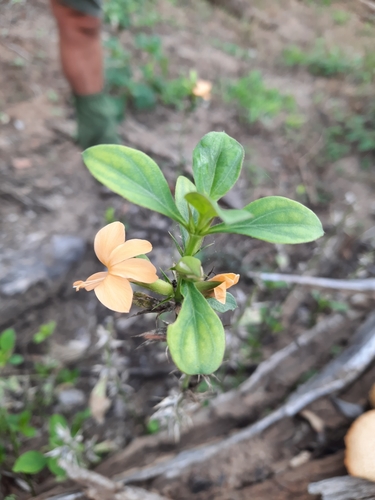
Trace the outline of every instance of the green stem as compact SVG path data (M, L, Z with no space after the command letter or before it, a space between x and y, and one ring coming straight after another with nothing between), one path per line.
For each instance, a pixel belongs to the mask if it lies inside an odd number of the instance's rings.
M198 235L192 234L190 234L189 237L183 256L194 256L200 249L202 245L203 239L203 237Z
M182 382L182 390L183 392L187 390L189 386L190 378L191 380L191 375L188 375L186 373Z
M148 284L134 281L132 282L139 286L155 292L161 295L168 296L168 297L173 295L174 291L172 285L169 283L160 279L159 279L153 283Z

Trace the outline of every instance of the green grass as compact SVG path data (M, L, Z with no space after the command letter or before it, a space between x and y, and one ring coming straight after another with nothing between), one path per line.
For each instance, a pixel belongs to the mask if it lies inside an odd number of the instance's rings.
M158 13L156 3L154 0L105 0L103 6L104 21L116 29L126 29L132 26L135 27L150 27L162 19Z
M328 48L325 44L324 40L318 39L314 48L310 51L304 51L296 45L292 45L288 47L283 51L282 58L285 65L291 67L304 67L312 74L316 76L332 77L338 75L343 75L355 72L356 74L362 67L362 59L358 57L348 57L339 47Z
M226 53L226 54L230 55L239 59L248 60L250 59L249 50L247 50L234 43L228 42L223 41L219 39L214 39L212 43L214 47L219 49Z
M106 41L105 46L107 51L106 66L106 80L108 90L120 110L119 116L127 103L131 103L137 110L152 109L159 102L178 109L182 109L189 104L189 97L194 101L192 93L198 77L197 73L193 70L176 78L170 78L169 73L169 61L162 48L161 40L159 36L140 33L135 37L135 48L137 60L142 60L142 64L137 64L137 77L135 70L134 56L124 49L118 38L112 37Z
M343 116L338 119L336 124L326 129L325 134L325 156L330 161L335 161L347 155L352 151L362 155L362 161L365 160L364 155L374 154L375 150L375 111L370 109L367 114L356 114ZM363 164L367 163L364 161Z
M259 120L261 121L266 119L275 117L284 111L293 111L296 107L294 99L292 96L282 94L276 89L267 87L260 72L252 70L249 74L228 85L224 92L224 100L235 105L244 119L250 123L254 123Z
M332 13L332 18L334 22L338 25L345 25L350 20L351 16L349 12L342 10L334 10Z

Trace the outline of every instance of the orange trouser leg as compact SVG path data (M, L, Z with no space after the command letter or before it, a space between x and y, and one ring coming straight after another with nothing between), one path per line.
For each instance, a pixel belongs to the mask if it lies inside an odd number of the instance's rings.
M82 13L62 4L57 0L50 0L53 13L58 25L60 45L60 54L63 71L74 93L78 95L87 95L99 93L103 90L103 58L100 35L101 22L99 18Z

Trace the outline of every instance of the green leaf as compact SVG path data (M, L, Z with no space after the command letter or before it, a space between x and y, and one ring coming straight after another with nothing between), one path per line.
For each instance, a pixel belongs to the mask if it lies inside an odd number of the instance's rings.
M26 452L19 456L15 463L13 467L13 472L18 472L30 474L35 474L39 472L44 468L47 463L47 459L43 454L35 450L31 450Z
M71 432L72 436L75 436L79 431L82 427L83 423L89 418L91 417L91 412L90 408L86 408L86 409L76 413L73 419L71 427Z
M218 216L217 208L214 204L214 202L204 195L196 192L190 192L185 195L185 199L191 206L195 208L198 213L203 217L208 220Z
M220 313L224 313L228 311L232 311L236 309L237 308L237 304L236 300L234 296L228 292L226 294L226 300L225 304L223 304L218 301L214 298L208 298L207 301L214 310Z
M59 414L55 414L50 417L49 422L49 437L50 445L54 447L62 445L62 441L58 434L58 428L59 426L63 427L68 428L68 424L64 416Z
M244 151L242 146L234 139L223 132L210 132L203 137L194 150L193 155L193 169L195 182L198 191L208 196L215 201L219 199L229 191L234 185L238 179L241 170L244 157Z
M246 220L250 220L253 216L249 211L236 209L229 209L231 210L222 209L217 203L201 193L188 193L185 197L189 204L196 208L196 209L205 221L209 221L215 217L219 217L228 225Z
M58 464L58 458L56 457L48 457L47 462L47 466L51 473L55 475L57 478L62 479L66 478L66 474L65 470L61 468Z
M15 330L11 328L9 328L2 332L0 336L0 348L2 351L11 352L13 351L15 346L16 338Z
M182 291L184 298L180 312L176 321L168 327L167 334L167 342L173 360L179 369L183 372L190 375L199 374L209 374L218 369L223 359L225 348L225 335L223 326L220 320L201 293L196 289L194 284L190 282L184 282L182 286Z
M96 179L114 192L120 195L131 202L162 214L178 222L183 224L184 220L177 208L174 201L167 182L158 165L147 155L137 150L123 146L115 145L99 145L87 149L83 153L83 159L89 170Z
M196 186L187 178L183 176L179 176L176 181L175 194L175 199L177 207L180 212L184 218L187 223L189 220L189 206L185 198L185 194L196 192L197 190ZM195 210L190 208L192 214L195 221L199 220L198 219L198 214Z
M203 278L203 274L201 262L200 260L194 257L190 256L184 256L180 260L173 269L183 276L189 279L197 279L199 280Z
M33 337L33 342L37 344L39 344L46 340L49 337L54 333L56 326L56 321L51 321L48 323L44 324L40 326L39 330Z
M21 355L17 354L13 354L8 360L9 364L14 365L19 365L23 363L24 359L25 358Z
M303 205L295 201L282 197L272 196L259 199L249 204L243 209L251 214L252 218L246 221L238 222L231 225L223 223L214 226L208 230L207 234L222 233L233 233L246 235L252 237L273 243L292 244L308 242L315 240L324 234L321 223L317 216L309 209Z
M190 206L185 198L185 195L192 192L196 192L196 186L187 178L183 176L179 176L177 179L175 189L175 199L177 207L180 212L187 223L189 222L189 214L190 212L196 224L198 220L198 212L194 208ZM185 246L188 238L188 233L186 229L180 224L180 228L183 243Z
M29 437L34 437L36 433L36 429L33 427L28 424L30 424L31 416L32 416L30 411L26 410L24 410L24 411L17 415L18 419L18 431L22 433L24 436Z
M208 280L206 281L200 281L195 283L196 288L201 292L203 293L204 292L211 290L217 286L218 286L223 282L218 281L214 281Z

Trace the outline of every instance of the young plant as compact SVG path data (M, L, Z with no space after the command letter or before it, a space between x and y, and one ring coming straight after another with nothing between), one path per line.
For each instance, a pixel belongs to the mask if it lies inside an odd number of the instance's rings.
M176 78L171 78L168 73L168 59L163 50L160 37L140 33L135 38L135 48L137 52L137 60L143 60L142 64L138 66L139 74L136 78L132 66L132 59L130 53L125 50L118 39L113 37L106 41L105 45L108 55L106 59L106 78L108 89L112 96L115 104L117 104L119 118L123 114L123 110L128 100L139 110L153 108L159 100L166 105L181 109L191 101L194 103L194 90L197 83L197 73L192 70L186 75L182 75Z
M227 101L236 103L244 117L249 123L253 123L257 121L275 117L283 111L293 111L295 108L295 102L292 96L284 95L280 93L277 89L269 88L264 83L261 73L258 71L252 71L246 76L241 78L235 82L229 85L223 98Z
M183 176L178 177L173 197L167 182L158 165L144 153L127 147L114 145L101 145L87 149L83 154L84 162L94 177L110 189L131 202L164 215L180 225L181 240L172 237L180 256L178 262L170 262L175 279L170 279L162 272L163 279L158 278L155 268L143 254L151 252L152 244L144 240L125 240L125 229L121 223L115 222L100 230L95 239L94 247L99 260L108 268L107 272L99 272L91 276L85 281L78 281L73 284L76 289L94 290L99 300L112 310L123 312L129 312L133 298L131 282L150 290L161 296L160 301L141 293L144 310L158 312L166 310L175 311L176 321L167 327L166 339L171 356L180 371L188 375L210 374L218 369L222 362L225 349L225 334L223 324L217 314L236 308L235 299L226 290L237 282L240 276L235 273L224 273L208 278L197 255L201 249L206 236L222 233L243 235L274 243L285 243L292 244L312 241L323 235L321 223L313 212L298 202L279 196L266 197L252 202L241 209L223 209L217 202L234 186L240 175L244 157L243 148L238 142L223 132L210 132L201 139L193 153L193 172L194 182Z
M16 341L16 335L14 329L10 328L1 333L0 338L0 368L5 367L8 363L12 365L17 365L23 363L23 357L18 354L14 354L14 352Z
M318 39L313 49L309 52L305 52L296 45L292 45L286 48L283 53L283 62L288 66L294 67L299 66L306 67L309 72L314 75L328 77L339 75L343 75L356 72L361 68L362 60L358 57L353 58L346 55L338 47L328 48L323 39Z

